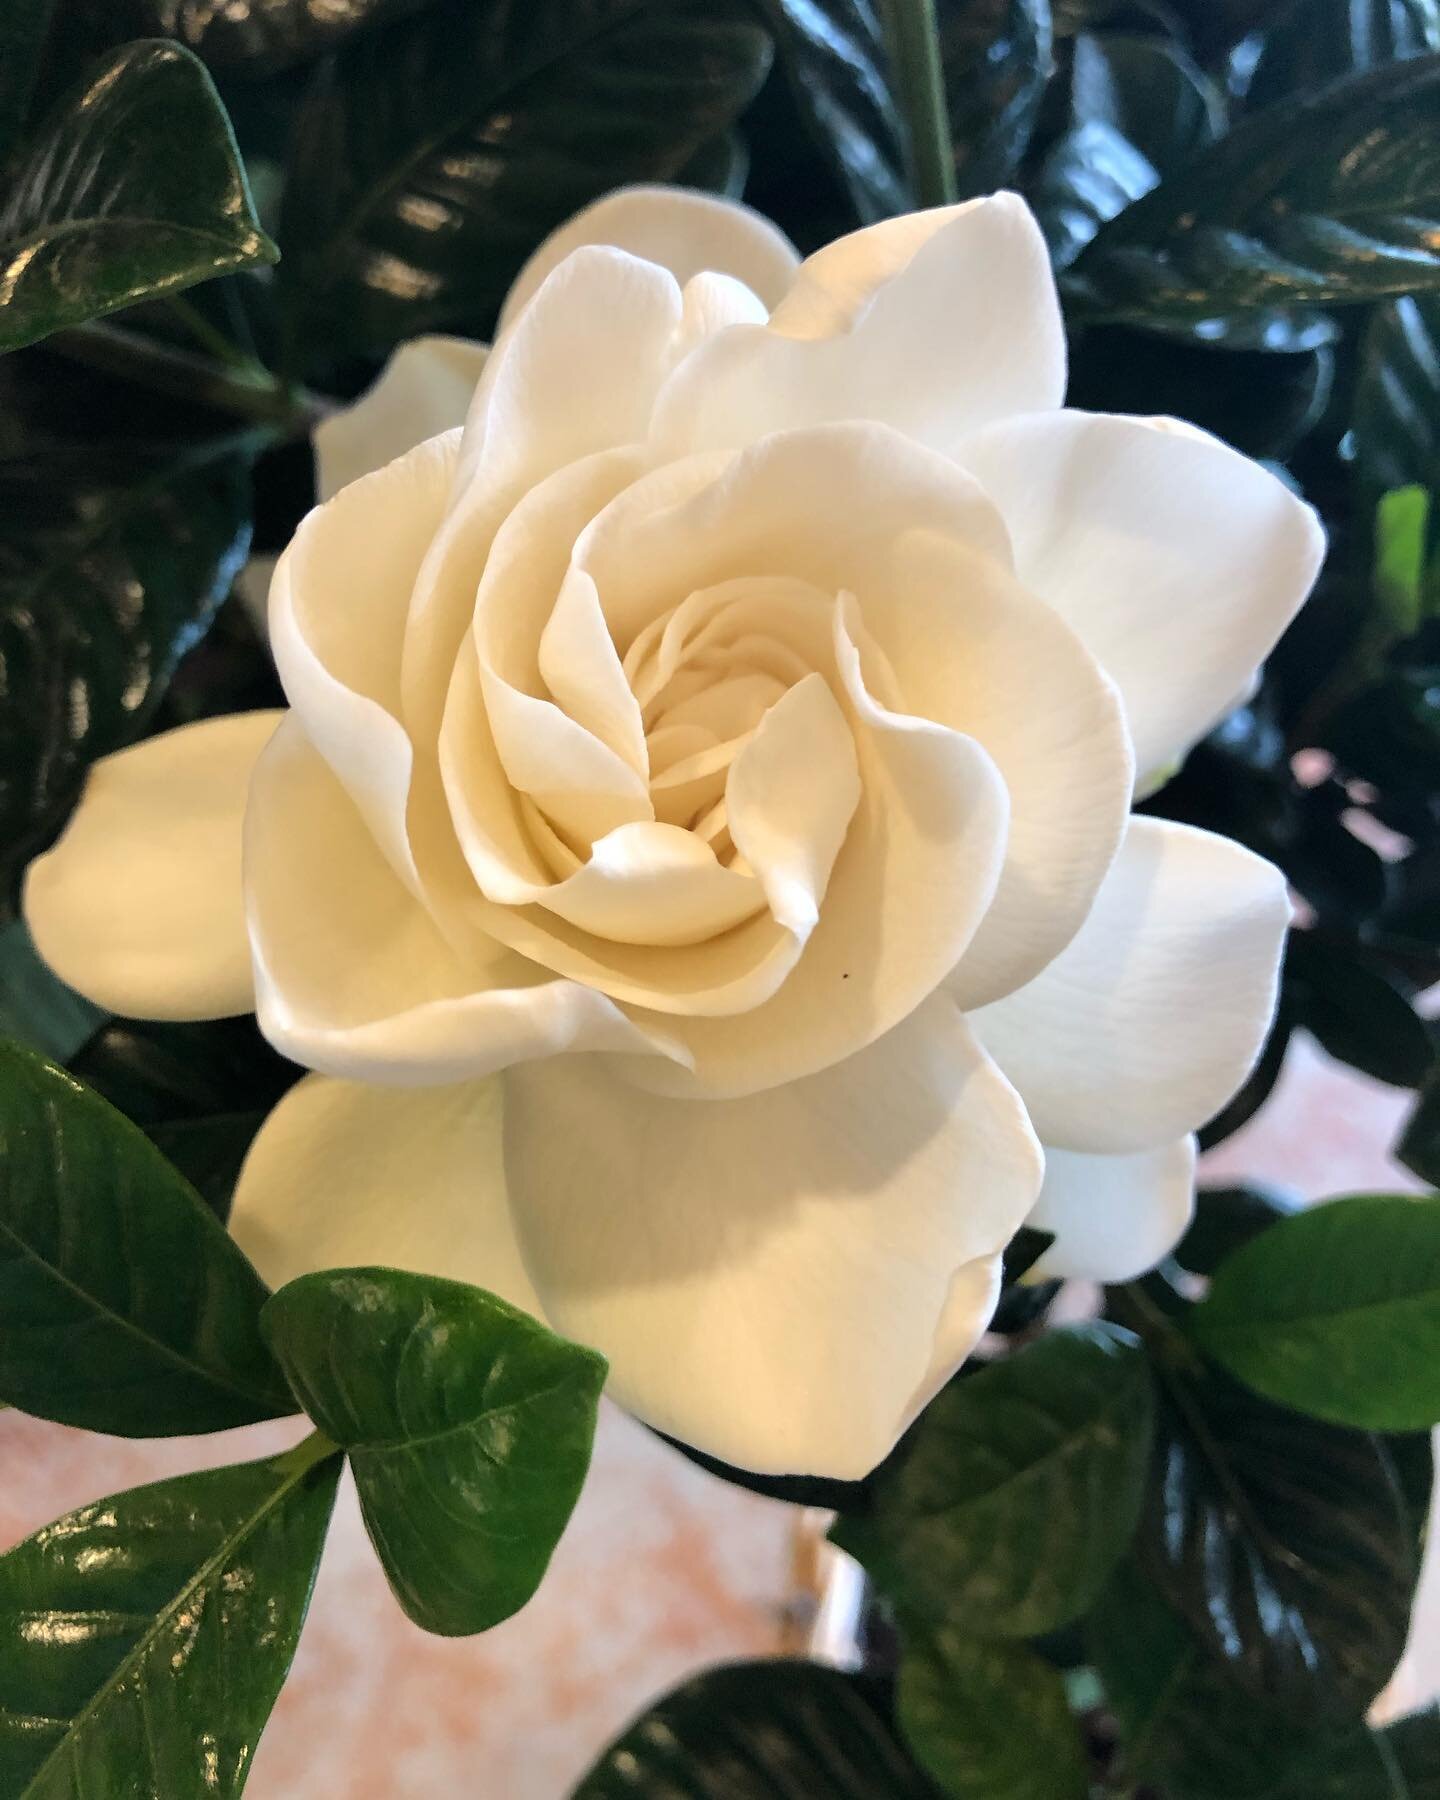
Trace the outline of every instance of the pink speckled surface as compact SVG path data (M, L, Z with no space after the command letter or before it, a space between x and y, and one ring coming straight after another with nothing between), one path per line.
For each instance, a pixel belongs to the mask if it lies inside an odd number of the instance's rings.
M560 1800L597 1751L649 1698L697 1668L727 1657L777 1651L788 1590L795 1513L706 1476L626 1417L606 1408L590 1481L541 1591L525 1612L486 1636L463 1641L427 1637L399 1614L370 1551L350 1486L344 1485L296 1667L261 1745L248 1794L265 1800ZM1315 1198L1368 1187L1413 1185L1385 1154L1410 1098L1338 1068L1306 1042L1293 1050L1272 1105L1208 1161L1207 1179L1262 1176ZM6 1546L76 1504L142 1481L281 1448L301 1433L296 1421L203 1439L139 1443L93 1436L0 1413L4 1490L0 1495L0 1544ZM1418 1646L1391 1698L1413 1704L1437 1686L1434 1643L1440 1642L1440 1575L1430 1577L1417 1628Z

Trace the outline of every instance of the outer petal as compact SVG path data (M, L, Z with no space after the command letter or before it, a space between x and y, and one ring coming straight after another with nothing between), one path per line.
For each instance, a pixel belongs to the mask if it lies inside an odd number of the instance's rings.
M1032 216L1018 197L1004 195L955 211L834 335L791 337L778 319L770 326L737 326L705 341L677 369L658 399L653 434L668 452L738 447L777 430L845 419L885 422L929 447L950 453L965 434L998 417L1059 406L1065 388L1064 330L1045 243ZM890 268L898 236L893 227L882 225L875 258L881 270ZM844 240L848 256L867 263L868 232ZM847 288L863 288L873 275L867 267L850 275ZM800 324L812 329L816 317L808 310Z
M1170 1144L1122 1155L1095 1155L1047 1148L1044 1186L1027 1224L1055 1235L1056 1240L1033 1267L1035 1279L1063 1276L1106 1282L1128 1281L1158 1264L1182 1238L1194 1211L1195 1138L1188 1135Z
M519 1257L506 1198L502 1160L500 1090L496 1081L401 1092L311 1075L287 1093L267 1119L242 1166L228 1226L272 1288L320 1268L379 1264L478 1284L538 1316L537 1302Z
M994 1300L991 1282L956 1277L994 1261L1032 1203L1042 1178L1039 1150L1016 1096L977 1047L957 1009L940 996L889 1037L822 1075L739 1101L696 1104L640 1094L592 1060L561 1059L506 1075L505 1159L522 1253L555 1328L599 1348L611 1359L611 1392L648 1421L744 1468L864 1476L889 1450L928 1380L942 1323L952 1368L983 1332ZM952 1301L957 1292L971 1296L965 1331L960 1333Z
M249 1012L254 1000L241 894L241 838L246 796L256 759L284 714L264 711L213 719L168 732L101 759L93 766L80 804L58 843L29 867L24 894L24 913L39 951L62 978L99 1005L122 1015L168 1019L206 1019Z
M1314 514L1267 470L1192 428L1178 429L1170 422L1067 411L999 422L960 445L954 453L990 493L1009 525L1019 577L1064 616L1119 686L1125 701L1141 782L1182 755L1234 703L1303 601L1319 567L1325 540Z
M488 346L460 337L425 335L402 344L392 354L377 380L358 400L322 421L313 433L318 498L326 501L354 480L379 469L427 439L462 426L489 353Z
M256 1007L262 1030L286 1055L324 1073L399 1086L446 1083L486 1074L513 1060L580 1047L650 1053L662 1048L658 1035L637 1029L606 997L571 982L551 980L547 971L480 938L457 951L382 858L358 813L292 717L274 738L257 766L245 834L245 895L255 966Z
M787 291L801 260L785 235L759 213L735 202L678 187L638 186L618 190L586 207L548 237L527 261L509 292L500 317L500 332L513 322L550 272L575 250L586 245L609 245L666 268L682 286L704 271L731 276L744 283L770 310Z
M1088 918L1072 942L1032 983L970 1017L982 1040L1018 1088L1045 1144L1091 1152L1141 1150L1179 1137L1207 1121L1239 1087L1261 1047L1271 1018L1290 906L1280 870L1227 839L1168 821L1136 816Z

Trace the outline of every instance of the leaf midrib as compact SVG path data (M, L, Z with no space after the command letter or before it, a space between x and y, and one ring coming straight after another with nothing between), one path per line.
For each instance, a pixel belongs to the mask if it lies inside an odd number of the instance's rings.
M575 1385L579 1378L578 1370L550 1384L502 1405L484 1407L472 1417L449 1426L413 1437L379 1440L362 1439L346 1440L343 1445L347 1453L391 1455L429 1446L477 1429L488 1420L534 1405Z
M62 1754L67 1752L74 1737L95 1715L122 1681L148 1654L160 1632L177 1611L255 1529L323 1460L323 1454L300 1460L295 1453L306 1446L303 1442L288 1454L297 1459L295 1465L267 1498L233 1530L182 1586L168 1604L152 1618L150 1627L119 1660L111 1673L80 1710L72 1715L61 1738L29 1779L17 1800L25 1800Z
M1440 1283L1433 1283L1423 1291L1407 1293L1400 1296L1302 1313L1280 1312L1262 1313L1250 1321L1242 1319L1227 1320L1222 1311L1218 1324L1210 1314L1210 1321L1198 1327L1198 1334L1207 1338L1245 1336L1258 1333L1264 1335L1277 1326L1301 1327L1322 1325L1359 1318L1369 1314L1429 1304L1437 1308L1437 1324L1440 1324ZM1197 1320L1203 1312L1203 1306L1197 1314Z
M267 1408L274 1408L279 1395L265 1390L253 1389L229 1378L186 1356L182 1352L167 1344L81 1286L22 1237L7 1221L0 1219L0 1234L9 1239L23 1255L36 1264L55 1282L83 1301L92 1309L190 1374L197 1375L210 1385L224 1388L247 1401L263 1403ZM272 1417L287 1415L271 1410L265 1416Z
M266 241L263 233L248 224L240 234L226 234L201 226L182 223L161 215L97 214L77 217L55 222L44 222L32 230L16 236L0 235L0 255L8 259L53 241L62 241L72 236L115 228L162 231L181 237L192 238L229 250L244 249L247 243L258 246Z

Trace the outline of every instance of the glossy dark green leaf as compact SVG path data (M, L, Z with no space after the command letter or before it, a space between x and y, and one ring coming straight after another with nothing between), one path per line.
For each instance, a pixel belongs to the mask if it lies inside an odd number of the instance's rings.
M1188 1315L1187 1330L1207 1352L1249 1387L1279 1403L1335 1423L1382 1431L1424 1430L1440 1422L1440 1202L1399 1195L1368 1195L1338 1199L1280 1221L1221 1263L1206 1299Z
M1017 171L1033 133L1051 70L1051 26L1049 0L937 0L937 21L959 198L986 193L1009 184Z
M259 1315L268 1290L201 1200L136 1127L61 1070L13 1044L0 1049L0 1399L42 1417L124 1436L152 1436L217 1430L295 1411L294 1402L259 1333Z
M1440 490L1440 295L1403 295L1374 309L1362 339L1352 422L1356 460L1361 473L1376 489L1394 489L1417 483L1433 491Z
M1151 1783L1176 1800L1435 1800L1440 1790L1440 1741L1435 1714L1427 1714L1374 1733L1357 1720L1329 1720L1309 1726L1238 1686L1135 1565L1126 1563L1118 1572L1087 1623L1088 1648L1100 1673L1108 1705L1120 1722L1119 1766L1128 1779Z
M57 1061L66 1061L103 1023L107 1015L62 982L39 957L23 919L16 919L0 928L0 1038L11 1038Z
M874 1479L868 1513L839 1520L832 1536L867 1567L882 1590L917 1619L983 1620L987 1635L1028 1636L1048 1631L1084 1611L1131 1538L1141 1504L1151 1445L1153 1396L1146 1356L1129 1333L1104 1323L1058 1329L947 1389L929 1406L896 1463Z
M817 148L838 173L858 221L869 224L910 209L915 204L906 173L905 139L891 87L884 36L875 0L763 0L764 12L774 34L778 59L791 87L799 114Z
M1256 1182L1234 1187L1202 1188L1197 1195L1196 1210L1190 1227L1174 1252L1175 1258L1186 1270L1209 1277L1232 1254L1280 1220L1293 1214L1303 1202L1290 1192Z
M1050 149L1028 196L1048 242L1053 263L1059 270L1068 267L1104 224L1158 184L1158 170L1113 124L1099 118L1080 124L1060 137Z
M1071 302L1090 317L1192 325L1236 311L1372 299L1440 283L1440 254L1433 248L1440 219L1440 53L1389 65L1254 114L1101 229L1071 270Z
M285 1286L265 1308L264 1330L309 1415L349 1456L367 1527L397 1597L410 1617L427 1629L448 1635L482 1632L518 1610L534 1594L577 1499L587 1472L606 1363L598 1354L567 1342L493 1295L460 1283L387 1269L348 1269L307 1276Z
M0 10L0 157L5 156L22 132L39 68L41 54L56 0L7 0L6 6Z
M667 1694L615 1741L575 1788L572 1800L780 1800L780 1796L805 1795L824 1800L936 1800L936 1790L896 1738L861 1680L812 1663L777 1659L737 1663L708 1670Z
M1267 106L1296 93L1317 89L1332 81L1395 61L1440 49L1440 9L1434 0L1290 0L1265 27L1262 50L1245 94L1250 109Z
M89 762L143 734L184 651L202 635L244 558L250 537L247 456L233 441L166 457L139 446L20 451L0 463L0 692L7 697L0 711L0 907L10 901L24 865L53 839L76 799Z
M1024 1646L987 1642L978 1617L935 1632L906 1631L897 1692L897 1713L902 1732L916 1755L951 1800L1086 1800L1089 1790L1085 1757L1061 1675Z
M427 0L227 0L219 7L211 0L138 0L138 8L148 29L180 40L213 67L236 67L247 75L263 75L331 49L355 32L419 9Z
M1407 1119L1394 1153L1403 1164L1434 1187L1440 1187L1440 1070L1421 1089L1414 1109Z
M1423 1083L1435 1062L1435 1050L1427 1027L1390 973L1374 959L1312 933L1295 933L1287 957L1285 989L1297 1023L1308 1029L1331 1055L1379 1081L1402 1087L1415 1087Z
M1146 1509L1137 1543L1147 1573L1230 1680L1301 1721L1360 1716L1387 1681L1403 1648L1418 1559L1409 1512L1381 1440L1306 1417L1256 1396L1211 1365L1202 1370L1168 1367Z
M50 115L10 169L0 220L0 350L13 349L59 329L256 262L275 261L276 252L258 226L229 122L202 64L176 44L145 40L119 49Z
M51 1524L0 1558L0 1788L9 1800L138 1800L141 1796L234 1798L245 1785L258 1739L290 1665L302 1625L331 1513L341 1459L317 1435L283 1456L161 1482L92 1503Z
M300 1077L301 1071L273 1049L260 1033L252 1015L237 1018L199 1022L170 1022L112 1018L70 1060L71 1072L147 1131L158 1125L205 1120L230 1110L267 1111Z
M1162 175L1169 174L1223 134L1226 124L1224 100L1217 87L1179 46L1159 38L1127 32L1085 33L1074 40L1071 79L1071 110L1075 124L1100 121L1120 132Z
M704 143L732 124L765 77L771 42L744 0L538 0L522 9L474 0L440 0L418 16L360 36L319 67L300 116L280 229L286 257L281 276L294 329L311 349L381 351L417 332L458 325L483 333L522 262L548 232L589 201L618 184L672 179Z

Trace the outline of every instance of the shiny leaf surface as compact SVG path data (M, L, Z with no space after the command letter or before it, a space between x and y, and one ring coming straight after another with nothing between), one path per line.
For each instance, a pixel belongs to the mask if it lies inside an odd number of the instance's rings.
M898 1681L897 1710L901 1729L914 1752L951 1800L1085 1800L1090 1788L1082 1747L1060 1674L1023 1646L986 1642L971 1623L932 1633L907 1631Z
M88 763L142 735L182 654L205 630L245 556L250 537L247 457L233 441L167 456L140 446L22 450L0 461L0 692L7 697L0 711L0 906L9 900L21 870L57 833L77 797Z
M1246 91L1246 104L1252 109L1267 106L1298 92L1319 88L1334 80L1400 60L1440 49L1440 9L1435 0L1291 0L1264 29L1262 51Z
M906 172L904 135L889 81L888 59L876 0L764 0L765 15L773 30L778 58L793 92L799 113L815 144L839 174L858 221L868 225L914 206Z
M1440 1202L1398 1195L1367 1195L1335 1200L1278 1222L1220 1265L1207 1298L1188 1315L1187 1328L1197 1343L1241 1381L1280 1404L1335 1423L1382 1431L1424 1430L1440 1422Z
M138 0L148 29L180 40L213 67L235 67L248 75L265 74L334 47L353 33L418 9L426 0L227 0L220 6L213 0Z
M464 1284L387 1269L350 1269L305 1276L282 1289L266 1307L263 1328L304 1406L321 1430L348 1451L367 1527L395 1593L408 1615L427 1630L453 1635L484 1631L524 1606L538 1586L586 1477L606 1363L598 1354L564 1341L498 1298Z
M58 329L253 263L275 260L276 252L259 228L229 122L202 64L176 44L142 40L112 54L52 112L11 169L0 217L0 351L30 343Z
M1138 1542L1145 1570L1213 1659L1245 1690L1303 1720L1360 1714L1384 1685L1400 1656L1417 1569L1416 1544L1396 1475L1380 1440L1302 1416L1252 1394L1219 1371L1170 1370L1160 1413L1157 1453Z
M1048 0L938 0L937 13L947 106L955 155L958 198L987 193L1010 183L1032 137L1051 70L1051 24Z
M195 1193L137 1128L61 1070L15 1045L0 1048L0 1393L0 1400L60 1422L129 1437L215 1431L296 1410L283 1379L260 1336L258 1320L268 1290Z
M1021 1350L947 1387L925 1411L899 1456L872 1481L868 1513L840 1520L831 1535L868 1568L882 1590L918 1619L984 1619L988 1636L1029 1636L1048 1631L1083 1612L1128 1544L1139 1513L1151 1446L1153 1395L1146 1357L1130 1334L1108 1324L1055 1329Z
M1375 308L1362 340L1353 419L1356 459L1360 471L1375 487L1386 490L1418 483L1434 491L1440 488L1440 295L1404 295Z
M812 1663L776 1659L738 1663L708 1670L672 1691L627 1730L577 1785L571 1800L776 1800L779 1796L806 1795L832 1800L936 1800L936 1789L914 1763L874 1705L866 1686L855 1678Z
M672 179L701 147L733 122L765 77L770 41L743 0L666 0L642 7L633 0L442 0L419 16L361 36L320 67L301 112L281 222L282 276L294 329L310 349L381 351L418 332L459 326L484 336L521 262L547 233L599 194L624 183Z
M1370 299L1440 283L1440 255L1433 249L1440 213L1440 53L1391 64L1318 92L1307 92L1252 116L1101 229L1074 264L1071 299L1090 317L1193 324L1237 310Z
M135 1800L143 1796L239 1796L260 1734L286 1674L300 1633L332 1508L341 1459L317 1436L283 1456L161 1482L87 1505L46 1527L0 1559L0 1789L12 1800Z

